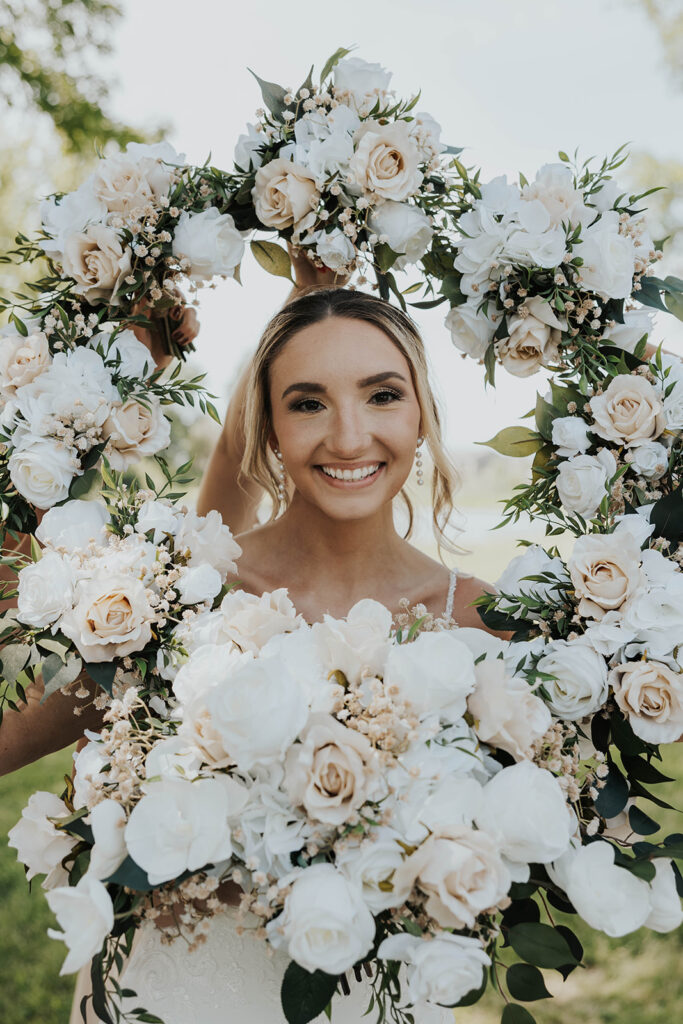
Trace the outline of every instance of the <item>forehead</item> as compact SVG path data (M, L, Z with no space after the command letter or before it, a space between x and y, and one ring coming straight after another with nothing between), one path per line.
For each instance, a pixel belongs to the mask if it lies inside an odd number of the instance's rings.
M380 373L390 371L400 373L410 383L411 375L408 360L383 330L376 326L361 320L336 317L329 317L299 331L288 340L273 361L270 372L270 384L276 390L294 381L307 380L323 384L353 382Z

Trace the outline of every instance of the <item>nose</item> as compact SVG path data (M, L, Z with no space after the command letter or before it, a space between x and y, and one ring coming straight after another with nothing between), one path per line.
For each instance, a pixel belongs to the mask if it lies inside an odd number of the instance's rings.
M342 406L337 411L331 423L331 429L327 439L327 446L331 454L342 460L349 460L360 457L367 451L371 440L371 435L362 412L355 404Z

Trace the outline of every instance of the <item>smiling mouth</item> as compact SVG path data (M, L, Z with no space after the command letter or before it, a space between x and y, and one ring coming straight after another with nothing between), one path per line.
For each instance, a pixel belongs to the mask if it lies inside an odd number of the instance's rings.
M319 465L315 467L323 477L331 484L335 486L351 486L366 485L373 482L379 475L386 463L376 462L367 465L350 468L343 468L335 466Z

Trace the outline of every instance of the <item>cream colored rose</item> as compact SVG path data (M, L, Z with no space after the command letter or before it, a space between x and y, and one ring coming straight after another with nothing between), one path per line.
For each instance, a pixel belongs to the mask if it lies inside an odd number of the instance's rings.
M76 284L75 291L90 301L106 299L115 305L118 301L113 294L119 287L123 279L131 271L131 256L129 248L123 246L115 230L104 225L92 224L82 232L75 233L69 236L64 246L63 269L64 275L73 278Z
M507 895L511 882L510 874L502 861L495 841L487 832L463 826L437 828L397 870L394 877L394 886L399 890L416 885L427 897L425 909L442 927L459 929L473 926L478 915L497 906Z
M508 752L517 760L527 757L535 741L541 738L551 726L551 715L544 701L534 694L525 679L508 676L502 659L488 657L475 666L476 688L468 697L468 710L475 720L475 732L480 740Z
M538 371L541 366L546 366L556 361L558 357L558 348L562 332L566 327L566 323L557 319L548 302L537 296L524 302L516 315L512 316L508 322L509 335L497 344L497 353L505 369L512 374L519 377L526 377Z
M292 226L310 212L319 195L308 169L298 164L283 158L278 158L257 169L252 194L256 215L264 225L280 230Z
M666 665L656 661L643 660L625 663L614 668L609 675L609 681L613 688L617 704L627 717L635 734L647 742L658 744L677 741L683 734L683 673L673 671Z
M602 535L584 535L576 541L571 557L567 564L576 595L579 599L578 615L600 621L608 611L621 609L643 583L645 578L641 568L641 552L635 538L625 530L617 533Z
M419 169L420 158L418 149L407 122L399 121L381 126L373 120L362 126L354 136L355 152L349 163L349 172L353 181L365 191L374 193L382 198L399 202L416 193L424 179Z
M329 715L312 715L301 743L291 747L287 753L285 783L290 798L294 804L303 806L312 819L336 826L344 824L367 799L377 775L376 756L367 738L355 730L348 728Z
M153 201L154 195L152 188L144 172L140 162L131 161L123 157L113 157L101 161L93 177L93 191L96 198L105 203L109 212L128 217L147 206Z
M149 404L145 405L131 398L121 405L112 409L103 427L103 432L108 441L107 456L114 469L120 471L146 455L152 455L168 446L170 439L170 423L163 414L158 398L150 394L146 400Z
M154 618L154 613L148 602L144 585L137 579L125 573L109 573L101 577L82 582L77 589L75 606L60 619L60 629L71 639L86 662L103 662L141 650L151 638L151 623Z
M0 391L6 395L11 395L20 387L31 382L45 370L52 361L47 338L43 332L35 332L26 337L16 334L0 337Z
M659 437L666 427L662 395L648 380L638 375L620 375L613 379L603 394L592 398L590 404L594 420L593 432L606 439L622 443L629 447Z

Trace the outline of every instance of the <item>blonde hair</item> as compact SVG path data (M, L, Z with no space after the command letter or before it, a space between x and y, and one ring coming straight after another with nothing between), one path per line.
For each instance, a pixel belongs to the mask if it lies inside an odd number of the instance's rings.
M278 491L279 481L269 442L273 430L269 374L272 363L290 338L303 329L331 317L359 320L372 324L382 330L407 360L421 413L421 434L430 452L433 464L432 481L433 526L438 545L452 551L460 550L447 538L445 531L454 509L453 495L458 483L457 474L444 449L438 407L428 379L428 369L423 342L416 326L408 314L381 299L363 292L340 288L321 289L317 288L303 293L280 310L266 326L253 359L247 389L243 425L246 445L239 476L258 482L267 492L273 503L271 522L287 507L288 496L281 497ZM407 506L409 522L405 537L411 536L414 518L412 503L403 488L400 493Z

